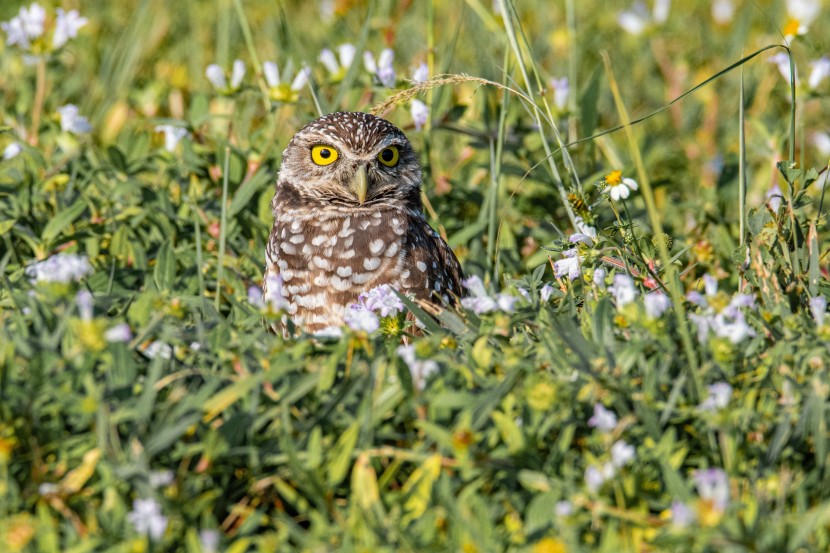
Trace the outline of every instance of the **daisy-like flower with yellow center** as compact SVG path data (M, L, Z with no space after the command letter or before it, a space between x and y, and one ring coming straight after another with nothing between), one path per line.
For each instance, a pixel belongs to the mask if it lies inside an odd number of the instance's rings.
M608 193L612 200L617 201L628 198L631 191L635 191L638 190L638 185L635 180L627 177L623 179L621 170L615 170L606 175L604 179L604 182L608 188Z
M788 19L783 28L783 33L788 41L799 35L803 35L807 33L810 25L815 19L821 10L821 0L787 0L786 7Z

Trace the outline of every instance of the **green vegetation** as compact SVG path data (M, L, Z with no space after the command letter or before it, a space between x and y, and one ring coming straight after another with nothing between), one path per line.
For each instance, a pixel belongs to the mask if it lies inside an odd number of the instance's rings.
M0 550L50 552L375 551L682 552L827 551L830 547L830 331L826 202L830 68L825 41L830 25L818 2L676 1L610 8L606 2L365 1L143 0L25 4L12 0L0 4L0 241ZM269 205L282 149L296 130L325 111L373 109L404 129L422 156L427 217L452 245L471 279L464 307L431 317L406 300L425 330L413 334L402 313L380 317L378 331L344 328L341 336L285 338L268 333L262 321L279 318L278 303L258 295L271 216Z

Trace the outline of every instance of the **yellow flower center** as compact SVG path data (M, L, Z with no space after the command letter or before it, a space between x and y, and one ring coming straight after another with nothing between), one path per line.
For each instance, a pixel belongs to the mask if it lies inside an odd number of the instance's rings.
M622 170L615 170L605 176L605 181L608 186L614 186L619 185L622 181Z
M796 36L799 34L799 30L801 26L799 21L791 17L784 26L783 31L784 36Z

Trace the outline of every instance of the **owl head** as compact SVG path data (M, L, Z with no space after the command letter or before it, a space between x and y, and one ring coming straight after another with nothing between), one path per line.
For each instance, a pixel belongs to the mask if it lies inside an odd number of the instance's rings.
M337 112L322 117L308 124L295 134L285 149L277 185L278 190L306 204L333 205L348 207L373 207L383 203L420 205L421 170L414 150L402 131L386 120L361 112Z

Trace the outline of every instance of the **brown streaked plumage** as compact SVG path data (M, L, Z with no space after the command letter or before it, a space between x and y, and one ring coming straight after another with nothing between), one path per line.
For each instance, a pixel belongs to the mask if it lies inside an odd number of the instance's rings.
M461 268L450 247L428 224L424 216L420 197L421 171L415 152L403 132L386 120L361 112L339 112L324 116L299 130L285 149L272 204L274 223L266 248L266 276L280 276L288 305L288 314L297 326L308 332L314 332L342 324L346 307L357 301L360 294L382 284L389 284L401 292L432 303L450 303L461 291Z

